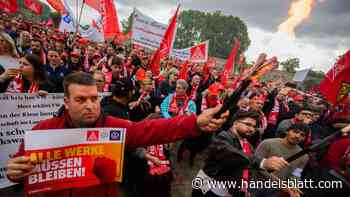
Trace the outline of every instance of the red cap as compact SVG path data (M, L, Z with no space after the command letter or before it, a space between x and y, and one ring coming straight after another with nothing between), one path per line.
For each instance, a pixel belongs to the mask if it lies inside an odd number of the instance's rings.
M90 42L86 39L82 38L81 37L78 41L80 44L85 45L89 43Z
M100 58L101 57L100 53L97 52L93 54L93 58L99 57Z
M211 95L218 96L221 90L224 90L224 87L219 83L214 83L210 85L208 89L208 91Z
M303 101L304 99L304 97L300 95L297 95L293 97L293 100L296 101Z
M80 57L80 53L77 51L75 50L71 52L70 55L74 57Z

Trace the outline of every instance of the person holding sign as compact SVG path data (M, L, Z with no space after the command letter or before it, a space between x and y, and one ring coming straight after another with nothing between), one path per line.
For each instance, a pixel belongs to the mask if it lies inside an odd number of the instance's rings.
M46 130L76 128L99 128L103 127L110 128L125 128L126 132L126 145L128 148L145 147L151 145L168 143L183 139L197 136L202 132L211 132L215 131L222 126L228 116L228 112L223 114L217 119L213 116L220 110L221 106L206 110L197 116L193 114L189 115L183 115L168 119L148 120L135 123L130 121L120 119L105 115L101 113L100 104L96 83L92 76L86 73L72 73L65 78L64 83L64 88L65 98L64 96L65 111L63 115L42 121L33 128L33 130ZM35 164L30 158L25 156L24 144L22 143L19 151L16 156L8 161L6 168L6 174L9 179L15 182L20 182L27 176L33 173ZM81 196L87 197L92 196L96 197L103 196L117 196L116 183L108 183L90 187L70 189L48 193L44 196L76 197Z

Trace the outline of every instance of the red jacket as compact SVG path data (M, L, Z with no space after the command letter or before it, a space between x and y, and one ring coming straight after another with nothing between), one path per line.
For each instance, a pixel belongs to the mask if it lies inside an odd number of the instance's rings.
M164 144L182 139L196 136L199 134L199 130L196 124L196 118L195 114L190 116L179 116L169 119L147 120L139 122L133 122L126 120L115 118L111 116L103 117L99 119L94 127L97 128L107 127L116 128L126 128L126 146L129 148L143 147L156 144ZM118 195L117 183L110 184L107 184L90 187L65 190L48 193L44 196L55 197L117 197ZM61 117L56 117L42 121L35 126L32 130L39 130L60 129L73 128L70 119L68 115L64 115ZM19 152L15 155L19 156L24 154L24 145L23 142L20 146Z

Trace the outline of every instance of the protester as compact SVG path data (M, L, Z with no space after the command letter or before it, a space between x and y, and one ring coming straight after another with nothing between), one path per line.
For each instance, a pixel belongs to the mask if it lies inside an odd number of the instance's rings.
M312 122L313 112L314 110L308 107L304 107L306 108L301 108L299 112L291 119L284 120L279 124L277 129L276 132L276 136L281 137L279 136L283 136L285 131L293 124L300 123L311 124Z
M50 81L54 84L55 88L55 92L63 92L63 81L64 77L70 73L70 69L69 71L62 63L62 60L58 51L54 49L49 49L47 57L48 61L48 63L46 66L46 70L48 74L49 78Z
M159 65L159 75L154 71L153 51L132 42L121 42L118 35L99 43L91 40L79 32L62 32L53 25L45 25L46 21L37 22L36 18L26 19L22 15L2 13L0 20L0 92L10 94L32 93L45 96L49 93L66 93L65 104L53 119L42 122L35 129L53 129L114 126L127 128L127 150L125 154L135 156L138 160L130 160L125 165L132 175L132 181L123 180L123 185L132 192L124 197L157 196L154 188L159 190L159 196L188 196L192 177L204 163L203 173L216 180L240 180L243 174L246 179L246 167L258 168L261 162L268 168L273 166L277 169L273 163L279 163L278 170L287 163L274 157L266 163L256 155L251 156L252 161L246 161L247 155L253 155L253 150L244 153L248 146L239 143L248 140L253 147L259 146L258 152L268 144L278 145L282 149L273 149L270 156L284 152L286 138L291 139L288 130L292 125L307 124L309 129L303 141L293 147L292 152L315 145L327 136L341 129L350 122L350 101L345 80L342 89L343 95L337 95L336 103L329 103L328 98L321 96L317 86L303 91L304 85L286 80L290 78L282 75L268 79L257 77L252 81L248 74L258 64L259 59L248 69L249 63L233 62L238 73L229 73L226 82L222 81L226 70L222 70L221 61L210 57L207 62L199 63L192 59L187 61L189 70L181 69L185 62L167 55L161 58ZM320 180L325 177L334 180L348 176L347 169L340 155L346 155L347 140L337 137L307 154L309 159L302 173L302 179L310 178ZM51 196L116 196L115 183L93 187L54 192ZM231 115L221 128L211 132L199 132L195 119L200 123L204 121L211 131L215 130L223 122L213 119L211 123L207 124L213 112L210 108L226 103L230 97L229 110ZM30 172L31 168L26 157L16 157L10 161L8 171L10 179L17 181ZM244 191L207 190L202 188L202 192L194 189L193 196L218 196L231 193L234 197L248 193ZM340 196L347 194L348 190L303 190L303 196L308 197L336 194ZM177 143L171 157L167 155L168 142L183 140L181 146ZM143 121L150 115L158 120L159 116L176 119ZM276 174L292 169L295 163L291 164ZM158 166L165 171L162 175L157 174ZM63 81L65 77L69 87L65 89ZM264 190L259 192L264 194L277 191ZM171 159L171 164L157 165ZM29 171L16 170L19 165ZM96 93L102 96L100 103L96 97ZM17 155L24 155L23 148ZM282 154L285 159L290 154ZM157 142L157 146L148 146ZM126 179L131 176L124 174ZM240 48L239 53L245 52ZM16 163L23 160L23 164ZM0 189L0 196L4 195Z
M139 90L134 94L133 95L132 101L129 103L130 113L130 117L132 121L140 121L147 117L148 115L152 113L156 113L160 112L160 106L161 102L160 98L156 96L155 89L155 83L152 79L148 78L146 78L141 81L141 85Z
M303 149L297 145L304 141L307 135L310 130L309 126L305 124L293 124L288 129L284 138L273 138L262 141L255 151L255 157L265 158L273 156L287 158L301 151ZM289 166L279 171L274 173L280 180L301 180L301 174L308 160L308 156L306 155L294 161L289 163ZM254 196L257 197L276 196L279 191L279 188L262 188L254 191ZM285 192L293 197L300 196L297 188L280 188L283 190L280 192Z
M243 180L249 180L249 173L248 168L259 169L260 167L269 170L278 171L287 166L288 164L284 159L274 156L267 158L253 157L253 147L246 140L256 132L257 122L259 118L259 113L252 111L248 112L238 112L234 117L232 125L228 131L223 131L212 139L208 149L208 158L206 159L204 167L198 173L196 177L202 180L207 180L202 182L205 183L198 186L201 188L194 188L192 194L193 197L206 196L214 197L215 196L225 196L229 193L233 196L244 196L247 191L246 188L239 189L239 187L226 188L220 187L212 187L205 185L209 180L222 181L237 181L238 184Z
M134 87L130 80L118 80L112 87L112 95L106 97L102 99L101 104L102 109L105 114L123 119L127 119L128 120L130 119L129 112L129 108L128 103L129 103L133 95Z
M98 90L98 92L104 92L105 82L106 84L106 78L104 73L100 71L96 71L92 74L94 79L95 79Z
M158 96L163 99L164 98L168 96L170 94L174 93L176 86L176 82L178 78L179 71L175 68L172 68L168 73L167 79L163 81L160 83L158 88L157 91Z
M20 59L20 64L18 69L5 71L0 77L0 83L2 88L0 92L13 93L38 93L41 95L46 95L50 93L54 92L54 88L52 84L48 81L48 77L43 65L40 60L38 56L34 55L27 55Z
M144 121L136 123L111 117L101 114L96 84L91 75L83 73L75 73L66 77L64 82L65 98L65 106L66 110L62 116L44 120L34 127L33 130L40 130L72 128L97 127L108 127L125 128L127 132L126 145L131 148L147 146L147 145L168 143L174 141L185 138L198 135L200 127L204 131L213 131L221 126L228 114L223 114L220 119L213 119L214 114L220 109L220 106L216 108L210 109L197 116L193 115L181 116L171 119L165 119ZM18 182L33 172L34 166L29 157L23 156L24 152L24 144L22 143L19 151L14 158L9 160L6 169L7 176L10 180ZM48 193L46 196L83 196L117 196L116 183L109 183L107 184L93 186L86 188L79 188Z
M161 112L164 118L168 118L173 117L179 115L196 113L196 107L195 103L191 100L190 100L186 94L187 88L188 90L188 85L186 81L181 79L180 79L176 81L176 89L174 94L171 94L167 96L161 104Z

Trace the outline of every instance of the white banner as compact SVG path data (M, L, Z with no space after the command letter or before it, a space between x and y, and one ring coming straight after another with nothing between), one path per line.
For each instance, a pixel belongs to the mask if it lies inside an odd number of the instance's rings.
M7 179L5 173L5 164L11 157L11 156L17 152L20 144L23 140L25 131L29 130L40 121L53 116L63 104L63 94L50 94L46 97L41 97L36 94L11 94L13 95L0 94L0 104L1 108L0 117L0 148L1 152L0 157L0 189L14 184Z
M153 50L158 49L165 33L167 28L167 25L158 22L152 18L135 9L133 20L132 33L132 40L133 44L146 48ZM170 56L186 61L187 60L191 62L198 63L206 62L208 58L209 41L205 41L195 46L183 49L173 49Z
M184 49L173 49L170 55L172 57L177 58L184 61L189 61L195 63L202 63L207 62L208 58L209 40L204 42L197 44L199 45L194 46Z
M140 10L135 9L133 17L132 34L132 40L133 44L136 44L149 49L155 50L159 47L167 28L167 25L160 23L156 21L150 17L145 15L139 11Z

